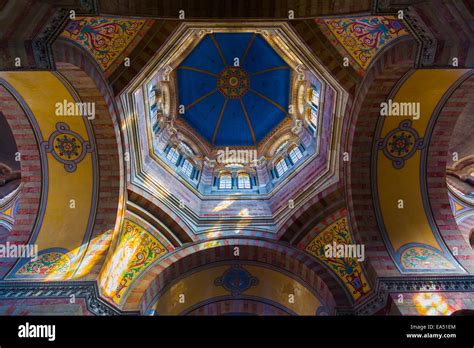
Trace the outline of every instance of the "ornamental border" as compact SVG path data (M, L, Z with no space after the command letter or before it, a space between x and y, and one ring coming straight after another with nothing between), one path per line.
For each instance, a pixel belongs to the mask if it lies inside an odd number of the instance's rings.
M389 295L395 293L441 292L474 292L474 275L467 276L448 277L438 276L424 276L405 278L407 277L385 278L378 278L375 287L376 291L364 301L357 305L352 309L342 309L336 310L336 315L354 315L359 316L368 315L372 315L386 306Z
M50 282L46 283L36 282L0 282L0 301L3 299L40 299L69 298L72 294L77 298L81 298L85 299L87 309L92 313L99 316L111 315L139 315L139 312L126 312L119 310L105 301L100 297L97 283L94 281L85 281L81 282Z

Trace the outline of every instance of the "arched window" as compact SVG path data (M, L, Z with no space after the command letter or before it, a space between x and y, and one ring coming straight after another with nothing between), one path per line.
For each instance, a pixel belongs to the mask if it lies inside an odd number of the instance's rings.
M318 127L318 122L320 110L320 103L321 85L318 81L315 85L311 85L310 92L309 100L308 117L308 122L311 129L315 134Z
M230 174L228 173L224 173L219 176L219 189L223 189L221 190L228 189L232 189L232 178Z
M319 108L320 94L320 86L312 86L311 100L311 104L317 108Z
M166 156L169 161L170 161L174 164L176 164L178 160L179 156L179 152L174 148L170 148Z
M182 141L181 145L185 150L191 154L194 154L194 152L189 145L183 142Z
M289 153L290 158L294 165L295 164L303 157L303 155L299 147L295 146L294 146Z
M157 95L158 95L159 91L155 85L150 85L149 88L148 99L149 97L149 106L151 122L152 128L154 133L156 134L159 132L160 128L158 119L158 115L161 111L160 106Z
M162 105L161 90L155 85L151 85L149 89L149 102L150 110L152 115L152 119L157 117L157 113L162 113Z
M318 113L315 109L311 108L310 117L309 121L311 125L314 129L316 129L318 124Z
M278 153L287 145L288 141L284 141L277 149L275 153L275 154Z
M282 158L277 162L276 167L276 169L279 177L280 176L281 176L289 169L287 164L284 158Z
M250 178L249 174L245 173L239 173L238 176L238 188L241 189L251 189L251 185Z
M155 104L156 102L156 86L154 85L150 85L149 88L149 105L151 106Z
M185 159L182 166L182 170L184 174L190 178L192 177L194 167L193 166L187 159Z

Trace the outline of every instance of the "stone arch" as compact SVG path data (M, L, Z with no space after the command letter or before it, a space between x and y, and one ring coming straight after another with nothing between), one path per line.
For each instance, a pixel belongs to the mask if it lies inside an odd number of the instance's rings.
M377 121L380 114L380 103L386 100L392 90L401 79L413 68L417 46L413 40L404 40L386 49L370 67L352 99L350 115L344 126L345 137L343 147L350 155L349 164L341 163L345 179L346 195L346 203L349 211L353 235L356 241L366 246L366 265L369 277L373 279L377 276L399 274L387 251L378 227L372 200L371 179L371 152Z
M332 213L344 207L344 189L342 185L338 183L336 183L318 194L309 201L306 205L295 211L289 224L282 227L279 232L282 240L287 241L294 245L300 242L312 229L320 221Z
M21 181L21 170L20 161L16 159L18 154L18 149L13 132L7 120L2 112L0 112L0 148L2 149L0 153L0 199L3 199L17 189Z
M266 263L251 261L238 261L234 259L222 261L212 261L189 270L167 284L154 298L150 303L146 312L141 314L150 315L185 315L198 309L221 302L234 303L233 309L235 313L250 313L243 305L251 303L259 307L267 307L278 310L280 315L318 315L322 312L334 314L334 306L328 306L318 293L311 289L299 277L280 268L270 266ZM176 307L175 299L180 296L184 296L185 301ZM238 275L242 282L238 284L232 282L233 276ZM239 285L245 288L237 293L233 293L230 287L237 289ZM290 294L294 296L294 306L288 302ZM242 300L241 306L236 306L235 300ZM193 288L191 284L199 284L198 288ZM176 294L176 289L184 290ZM223 279L226 273L228 278Z
M53 45L53 50L58 72L66 79L84 100L95 100L100 106L103 113L100 117L92 121L93 128L98 147L100 180L99 191L99 202L103 201L98 210L98 221L94 229L94 235L115 227L116 233L122 223L123 214L121 212L125 207L128 200L152 213L160 219L179 238L187 242L191 241L187 231L175 216L171 210L165 211L154 203L154 198L142 192L127 188L127 180L130 176L131 170L129 162L124 161L124 155L129 147L129 141L122 127L123 113L120 100L115 97L111 88L96 63L85 50L63 39L58 39Z
M124 169L122 143L119 127L118 108L111 91L102 74L92 59L79 48L60 39L53 44L53 51L56 63L57 74L69 88L73 89L82 102L94 103L96 115L91 123L97 146L98 158L98 203L95 222L90 240L115 230L115 225L121 223L122 214L119 213L124 203ZM100 267L96 267L89 273L88 277L92 277L100 272Z
M294 248L265 240L234 238L230 238L190 244L174 252L154 265L141 276L136 283L131 285L130 291L122 304L123 310L137 310L137 306L144 314L156 295L176 279L184 272L214 262L235 260L234 248L239 247L240 252L239 261L251 261L267 263L274 267L290 273L299 278L322 297L326 303L334 308L347 308L352 300L339 279L335 276L324 266L306 253Z
M188 315L231 315L276 315L280 316L291 315L286 310L270 304L257 301L253 299L223 299L201 304L183 314Z
M19 209L15 217L13 228L5 238L7 242L14 244L23 244L27 243L35 225L39 211L42 187L42 176L40 154L38 142L38 136L35 132L33 124L34 120L24 100L13 88L0 78L0 98L1 104L0 111L4 116L7 122L15 140L17 149L21 156L20 166L21 184L21 190L19 194ZM4 277L15 263L16 259L2 259L0 262L0 278Z
M458 152L459 160L474 155L474 147L472 143L472 135L469 131L473 129L472 122L472 112L474 108L474 103L472 102L474 86L474 75L472 70L469 76L460 82L441 105L435 118L435 122L432 132L428 150L427 169L427 183L429 200L433 216L444 240L450 250L454 252L455 256L462 265L472 273L474 269L474 253L469 241L472 225L468 227L469 217L458 224L453 214L450 204L448 183L457 181L462 182L454 176L450 176L451 169L456 168L456 161L453 161L453 153ZM467 186L471 185L467 182Z
M339 183L333 185L319 194L308 204L295 211L291 223L284 226L285 231L280 231L283 240L290 240L294 243L298 243L316 224L332 213L344 207L348 207L351 214L351 221L352 231L355 239L365 243L374 238L369 236L362 238L359 232L358 224L364 223L363 231L369 223L372 236L377 236L383 248L383 243L379 235L373 212L370 218L366 212L372 210L372 204L370 190L370 182L366 180L370 177L370 150L373 138L373 133L379 112L378 106L380 102L386 98L392 88L401 77L413 67L416 50L416 43L412 40L403 40L385 49L370 66L356 92L350 96L346 107L342 135L341 152L347 151L350 156L349 166L344 160L341 153L339 165L339 173L342 178ZM357 219L353 209L358 211ZM362 223L361 219L371 219ZM355 186L355 193L351 186ZM353 204L356 198L357 203Z

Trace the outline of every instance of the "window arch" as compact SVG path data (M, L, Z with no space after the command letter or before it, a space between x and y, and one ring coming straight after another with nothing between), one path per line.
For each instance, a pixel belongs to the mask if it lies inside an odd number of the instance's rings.
M174 164L176 164L180 156L179 152L174 148L170 148L167 154L166 153L166 158L171 162Z
M187 144L185 142L181 142L181 145L185 151L189 152L189 153L194 155L195 154L191 147Z
M152 116L152 118L156 117L158 113L162 113L162 92L160 88L156 85L150 85L149 89L148 94L149 105Z
M224 190L228 189L232 189L232 177L230 173L223 173L219 175L219 189Z
M157 89L156 85L150 85L149 88L148 92L149 104L151 108L156 104Z
M275 152L275 154L279 153L281 151L285 148L288 143L288 141L284 141L284 142L280 144Z
M239 189L250 189L252 188L251 184L250 175L247 173L242 172L238 174L237 179L237 185Z
M307 121L310 128L314 133L316 133L318 126L320 110L321 96L321 87L322 87L320 82L316 82L311 85L308 91L308 105L309 103L307 114Z
M303 158L303 154L300 148L296 146L295 146L290 150L289 155L291 160L293 164L295 164Z
M156 85L150 85L148 91L148 100L151 122L152 128L155 134L159 133L160 128L158 118L158 114L162 113L161 103L160 100L160 96L161 92Z
M313 108L311 108L311 110L309 118L309 122L311 127L315 130L317 129L318 121L318 115L319 117L317 110L316 110Z
M192 178L194 170L194 167L188 159L184 159L182 166L182 171L187 177Z
M310 101L312 105L318 108L319 108L320 98L320 91L321 87L318 83L317 85L312 85L311 88L311 97Z
M282 176L282 175L289 170L288 166L284 158L281 158L276 164L276 166L275 166L278 176Z

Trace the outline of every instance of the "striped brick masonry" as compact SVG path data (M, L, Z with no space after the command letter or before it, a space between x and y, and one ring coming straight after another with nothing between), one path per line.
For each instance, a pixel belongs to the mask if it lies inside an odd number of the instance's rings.
M440 111L431 135L427 164L427 181L429 200L431 208L434 218L442 236L448 247L460 263L472 274L474 271L474 252L468 241L468 231L463 234L456 222L449 202L448 191L446 180L446 167L453 164L452 154L455 150L460 152L467 149L453 148L450 144L450 140L456 143L460 139L453 139L454 131L457 123L462 117L466 107L474 96L474 74L467 78L451 95L445 102ZM464 136L472 142L472 134L465 134ZM466 117L472 122L472 114ZM468 147L468 153L473 154Z
M24 109L16 98L0 81L0 110L4 115L10 127L15 138L18 150L21 155L21 183L22 187L19 202L20 208L15 220L13 228L8 237L7 242L12 243L24 244L28 242L33 229L38 212L40 201L42 180L40 156L38 145L32 126ZM5 276L16 260L12 259L2 259L0 262L0 279ZM20 98L20 103L27 104Z

